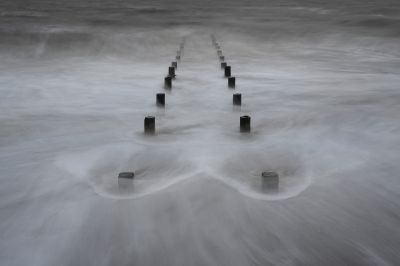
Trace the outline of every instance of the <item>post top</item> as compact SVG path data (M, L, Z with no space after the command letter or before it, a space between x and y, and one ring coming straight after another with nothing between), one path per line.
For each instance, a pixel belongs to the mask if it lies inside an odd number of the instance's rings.
M134 177L134 172L121 172L120 174L119 172L118 178L133 179Z
M264 178L277 178L279 177L278 173L271 171L266 171L262 172L261 176Z

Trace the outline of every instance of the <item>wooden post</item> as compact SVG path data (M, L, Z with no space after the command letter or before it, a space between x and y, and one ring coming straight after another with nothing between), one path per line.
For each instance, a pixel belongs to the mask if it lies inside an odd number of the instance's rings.
M230 66L226 66L225 69L225 77L230 77L231 75L231 67Z
M159 106L163 106L161 107L165 106L165 93L160 93L156 94L156 104Z
M245 116L241 116L240 119L240 131L243 132L247 133L251 131L251 120L250 116L246 115Z
M170 66L168 70L168 74L171 78L175 78L175 69L172 65L171 68Z
M170 76L166 76L168 77L165 77L164 82L165 88L168 89L172 87L172 78Z
M229 77L228 80L228 87L231 88L235 88L235 77Z
M155 117L153 116L146 116L144 120L144 133L147 134L155 134Z
M118 176L118 184L119 188L124 189L131 189L133 185L134 173L135 172L120 172Z
M278 191L279 187L279 177L278 173L269 171L265 171L264 173L263 171L261 175L262 179L262 184L263 190L268 190L266 191L274 192Z
M239 93L235 93L237 94L233 94L233 105L241 105L241 99L242 101L241 94Z

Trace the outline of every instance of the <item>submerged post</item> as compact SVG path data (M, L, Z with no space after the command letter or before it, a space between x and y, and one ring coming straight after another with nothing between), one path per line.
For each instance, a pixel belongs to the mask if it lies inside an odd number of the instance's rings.
M120 188L131 188L133 184L134 174L134 172L120 172L118 176L118 184Z
M165 77L164 81L164 85L166 89L168 89L172 87L172 78L170 76L166 76L168 77Z
M228 80L228 87L231 88L235 88L235 77L229 77Z
M227 64L226 62L222 62L221 65L221 69L226 69L224 68L228 65Z
M241 99L242 101L241 94L239 93L235 93L237 94L233 94L233 105L241 105Z
M278 173L270 171L265 171L261 173L262 181L262 185L263 189L271 192L275 192L278 191L279 187L279 177Z
M173 66L176 70L178 66L176 61L172 62L171 66L172 64L172 68Z
M155 117L153 116L146 116L144 120L144 133L147 134L155 134Z
M175 67L171 66L171 68L170 66L168 70L168 74L171 78L175 78Z
M165 106L165 93L160 93L156 94L156 102L158 106Z
M225 66L225 77L230 77L231 75L231 67L229 66Z
M246 133L250 132L251 128L251 120L250 116L246 115L245 116L241 116L240 119L240 132L242 132Z
M224 61L225 59L225 57L223 56L219 56L220 61Z

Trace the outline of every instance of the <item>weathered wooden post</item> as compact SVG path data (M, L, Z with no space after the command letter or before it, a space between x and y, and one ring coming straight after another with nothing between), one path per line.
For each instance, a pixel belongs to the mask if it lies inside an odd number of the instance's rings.
M146 116L144 120L144 133L147 134L155 134L155 117L153 116Z
M277 192L279 188L279 177L278 173L270 171L265 171L261 173L262 183L262 189L270 192Z
M251 120L250 116L246 115L245 116L241 116L240 119L240 131L246 133L250 132L251 130Z
M170 76L166 76L168 77L165 77L164 81L164 85L166 89L170 89L172 86L172 78Z
M220 61L224 61L225 59L225 57L223 56L219 56Z
M165 93L157 93L156 96L156 103L157 105L162 107L165 106Z
M121 189L123 189L132 188L133 184L134 174L134 172L120 172L118 176L118 184Z
M237 94L233 94L233 105L241 105L242 95L239 93L235 93Z
M225 68L227 65L227 63L225 62L221 62L221 69L225 69Z
M235 88L235 77L229 77L228 80L228 87L231 88Z
M225 77L230 77L231 75L231 66L225 66Z
M170 66L168 70L168 74L171 78L175 78L175 67L171 66L171 68Z

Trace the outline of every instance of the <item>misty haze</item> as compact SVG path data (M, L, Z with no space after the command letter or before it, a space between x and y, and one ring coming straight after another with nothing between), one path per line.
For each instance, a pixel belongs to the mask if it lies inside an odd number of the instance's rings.
M276 0L232 1L156 0L146 1L124 0L0 0L0 266L99 266L158 265L168 266L327 265L400 265L400 2L396 0Z

